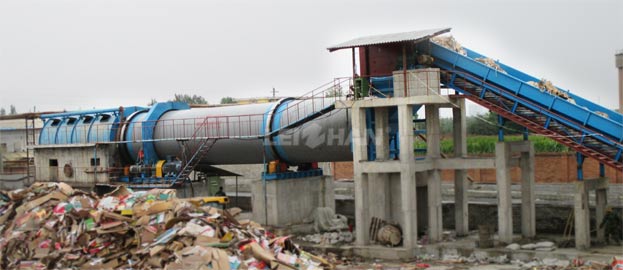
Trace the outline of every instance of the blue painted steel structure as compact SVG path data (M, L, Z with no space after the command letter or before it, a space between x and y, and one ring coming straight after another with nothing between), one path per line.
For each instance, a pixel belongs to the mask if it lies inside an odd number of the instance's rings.
M399 138L398 129L398 112L396 107L390 107L388 110L388 133L389 141L389 159L397 159L399 155L400 150L397 143ZM370 85L373 89L370 93L377 98L385 98L394 96L393 77L391 76L384 76L380 77L370 77ZM368 130L376 130L374 109L369 107L366 111L366 117L367 121L366 125ZM373 136L368 136L369 141L367 145L368 151L368 160L372 161L376 159L376 150ZM415 116L422 107L422 105L413 105L413 115ZM417 121L426 121L423 119L418 119Z
M322 176L323 174L323 170L319 168L318 169L314 169L305 171L289 172L269 173L262 173L262 176L264 180L269 181L273 180L292 179L310 177L318 176Z
M203 149L202 145L214 146L217 140L229 140L217 151L230 150L229 146L246 145L253 147L252 143L258 141L263 145L264 155L269 160L277 160L294 165L300 164L289 156L297 151L290 145L285 146L282 142L283 131L293 129L332 112L336 108L333 102L325 104L324 100L286 98L276 103L251 105L247 107L241 106L236 111L242 115L217 115L221 108L197 109L193 114L187 104L171 102L159 103L147 108L139 107L73 112L41 116L46 121L41 133L40 145L55 144L62 148L65 144L98 143L112 143L118 145L118 150L128 159L121 166L134 168L134 173L118 176L118 180L136 188L144 187L149 188L181 184L179 177L194 168L187 168L194 159L193 167L204 157L197 154L209 151ZM168 159L169 154L181 159L184 155L170 145L158 148L157 144L168 141L174 144L187 142L192 151L187 153L191 158L177 176L168 175L156 177L154 173L156 161ZM300 177L318 174L322 169L315 169L314 172L299 172L274 175L266 175L267 178ZM188 118L162 117L173 111L189 111ZM246 114L252 106L267 107L256 116L251 108L251 114ZM344 155L332 157L330 153L323 158L342 160ZM262 122L254 131L254 119ZM289 106L301 102L301 106L294 109ZM252 151L248 154L256 156L262 152ZM241 153L230 153L238 156L245 155ZM339 149L351 149L348 145ZM236 122L228 122L240 117ZM297 157L300 161L304 154ZM206 141L213 143L201 143Z
M157 154L154 145L154 130L158 119L165 113L169 111L176 110L180 110L191 109L187 103L177 102L166 102L164 103L158 103L154 104L142 119L143 123L141 127L143 132L141 133L142 139L142 145L144 153L144 162L148 164L152 164L156 162L160 159Z
M288 104L292 103L294 99L290 98L280 100L274 107L272 111L266 114L264 118L268 128L263 135L272 134L264 138L270 148L271 146L273 151L266 151L266 153L270 153L274 152L280 160L289 163L288 157L286 153L281 146L280 137L277 132L281 129L280 125L283 113L288 108ZM270 160L275 158L271 154L266 157Z
M342 160L346 157L344 149L350 149L350 145L327 152L316 153L310 150L300 154L301 146L286 145L283 131L292 129L331 113L335 108L334 103L318 103L312 98L294 99L283 99L274 103L250 106L237 112L242 113L251 109L259 118L255 119L253 114L248 115L248 130L240 128L240 123L219 122L218 117L232 117L225 115L219 115L217 110L199 109L193 115L186 103L158 103L151 107L129 107L122 109L94 110L45 115L41 117L45 122L40 134L39 145L85 144L90 143L118 143L133 161L137 161L138 149L142 149L144 164L152 164L165 158L163 153L176 153L176 142L157 142L161 140L176 140L205 141L212 130L224 139L232 139L226 144L217 145L214 150L221 162L229 152L249 149L249 155L256 157L261 154L267 160L278 160L290 164L298 164L321 158L328 160ZM442 83L462 94L467 98L535 132L549 136L579 152L578 164L587 156L595 158L601 163L619 169L623 169L623 115L598 105L562 89L574 102L540 90L527 83L538 79L498 62L505 74L474 60L484 56L468 49L464 55L431 42L425 41L418 44L418 52L430 54L435 60L433 65L443 70L441 77ZM190 111L190 116L200 119L200 124L193 123L189 137L184 124L181 128L186 137L178 138L175 132L156 136L155 131L161 119L171 115L167 121L182 121L180 115ZM379 98L393 96L393 77L373 77L369 80L374 90L370 93ZM390 159L399 156L397 109L389 110ZM134 179L126 179L128 183L155 184L163 179L142 175ZM316 170L299 174L264 175L265 180L297 177L301 175L318 174ZM370 108L366 113L368 130L375 130L374 111ZM370 135L368 160L375 160L374 137ZM324 124L346 129L348 122L333 121ZM213 144L200 144L191 155L196 158L203 145L215 146L216 138ZM216 113L216 123L208 123L209 113ZM178 179L168 176L164 180L175 184ZM238 154L244 162L253 163L258 158L246 159ZM422 106L414 106L414 116ZM294 110L290 107L298 103L303 104ZM503 133L500 129L499 139L503 141ZM577 172L582 179L581 166ZM605 113L606 118L596 112ZM250 122L259 121L257 126ZM120 125L122 118L127 121ZM331 155L342 154L336 158ZM159 154L158 149L165 149ZM310 106L314 109L306 110Z
M432 42L425 42L419 47L422 51L428 53L435 58L434 65L447 72L442 75L442 82L448 86L465 95L471 100L492 110L508 119L516 122L538 133L549 136L586 156L590 156L607 165L620 170L623 169L623 115L582 98L574 94L559 88L559 90L568 94L575 102L560 97L538 89L527 83L531 81L538 82L538 79L501 63L497 63L507 73L499 72L473 59L484 56L466 48L467 55L463 55ZM597 112L605 113L607 117L598 114Z
M38 145L65 144L82 144L100 142L109 142L114 141L120 119L120 112L119 108L105 109L80 111L52 114L42 115L41 119L45 122L40 132ZM147 109L142 107L125 107L123 111L123 117L127 117L135 112Z

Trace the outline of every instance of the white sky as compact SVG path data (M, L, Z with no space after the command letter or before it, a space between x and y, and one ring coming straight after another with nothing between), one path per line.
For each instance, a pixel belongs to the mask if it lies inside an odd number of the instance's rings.
M223 96L242 97L268 96L274 86L281 96L297 96L337 77L350 75L350 54L348 50L329 53L326 47L360 36L452 26L452 33L464 46L535 76L549 79L559 86L610 108L617 107L617 74L614 65L615 50L623 49L623 0L563 1L483 1L237 1L137 1L125 0L53 1L1 0L0 5L0 107L8 108L13 103L19 112L33 110L67 110L144 105L152 98L162 101L169 99L176 93L198 94L217 104Z

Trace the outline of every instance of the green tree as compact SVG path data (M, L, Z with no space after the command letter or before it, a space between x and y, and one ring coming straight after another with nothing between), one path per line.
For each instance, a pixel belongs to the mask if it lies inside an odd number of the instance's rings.
M173 100L170 101L179 102L184 102L190 104L208 104L207 100L204 97L197 95L179 94L175 94Z
M4 108L0 108L0 116L2 116L6 115L6 110Z
M236 103L235 99L231 97L227 96L229 97L225 97L221 98L220 104L232 104Z
M17 113L16 109L14 105L10 105L10 113L8 114L13 115L17 114Z
M147 104L147 106L152 106L158 102L156 99L152 98L151 99Z

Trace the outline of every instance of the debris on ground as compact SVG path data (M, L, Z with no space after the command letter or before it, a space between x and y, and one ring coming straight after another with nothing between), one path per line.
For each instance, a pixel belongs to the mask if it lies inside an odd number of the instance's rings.
M336 214L332 208L328 207L319 207L314 210L309 220L305 220L306 223L314 222L314 229L316 233L331 231L338 231L343 230L348 228L347 218L344 215Z
M431 41L440 45L444 47L459 53L462 55L467 55L467 54L464 48L455 40L453 36L438 36L431 38Z
M492 68L497 71L502 73L507 74L507 72L499 66L499 64L494 60L490 58L482 57L480 58L475 58L474 60L481 63L485 64L487 66Z
M288 237L276 237L251 220L238 220L233 216L240 211L222 210L214 207L193 205L192 199L177 199L175 190L157 189L135 192L122 186L100 198L94 194L74 189L63 183L35 183L28 188L0 193L0 269L207 269L300 269L316 269L331 268L327 260L299 249Z
M586 261L579 259L568 260L553 258L535 259L528 261L516 260L510 260L507 255L493 256L489 257L484 253L474 252L470 256L466 257L456 254L445 254L440 258L435 258L434 256L422 255L408 262L387 261L378 259L368 260L356 257L352 258L344 258L338 259L335 254L328 255L329 261L335 264L335 269L390 269L413 270L418 269L451 270L478 270L485 269L498 270L502 269L513 270L570 270L574 269L589 270L599 270L614 269L615 262L613 261L611 266L607 263L592 261Z
M317 244L327 245L331 245L348 244L354 242L354 237L352 232L346 231L341 232L331 232L319 233L301 236L298 238L304 241Z
M506 246L506 249L514 250L518 250L522 247L520 245L516 243L512 243L512 244Z
M552 251L556 249L557 248L555 244L556 243L554 243L550 241L543 241L535 243L531 243L520 245L516 243L512 243L512 244L506 246L505 248L511 250L525 250L546 251Z
M372 217L370 227L370 238L373 243L377 243L386 246L396 246L400 244L402 240L402 231L398 223L393 223L376 217Z

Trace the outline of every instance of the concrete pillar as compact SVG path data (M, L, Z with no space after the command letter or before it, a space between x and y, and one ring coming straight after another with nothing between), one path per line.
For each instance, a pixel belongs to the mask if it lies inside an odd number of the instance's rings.
M428 174L427 182L428 190L428 236L431 243L437 242L441 240L443 228L442 225L442 203L440 171L437 169L433 169ZM440 136L441 138L440 129L439 106L433 105L426 105L425 109L426 119L427 145L427 159L431 160L440 158Z
M355 211L356 233L355 231L356 243L358 245L367 245L369 242L369 231L368 229L370 221L370 217L368 207L365 206L369 201L369 196L368 175L363 173L357 173L354 175L355 187Z
M426 105L425 108L426 126L427 154L427 158L440 158L440 136L441 138L440 129L439 110L439 106L435 105Z
M414 131L413 131L412 106L410 105L399 105L398 108L399 134L400 140L399 139L400 154L399 159L403 165L412 164L415 162L414 147Z
M352 112L352 132L353 152L353 156L354 166L358 168L360 161L367 161L368 157L367 148L367 139L366 120L365 109L358 107L353 107Z
M400 193L401 203L401 212L403 219L403 246L406 248L414 248L417 244L417 205L416 184L414 164L415 158L413 148L414 138L412 114L412 105L398 105L398 111L399 131L400 143L399 141L401 168L400 179L401 195Z
M529 151L521 153L520 163L521 173L521 191L522 196L521 215L521 228L523 237L528 238L532 238L536 236L535 202L536 199L535 194L535 161L534 144L530 141L524 141L528 146Z
M367 174L362 173L360 162L366 160L367 160L367 140L366 123L365 110L359 107L353 107L352 112L352 129L353 151L354 180L355 184L355 213L356 231L355 233L357 245L365 245L369 243L369 235L368 228L370 220L369 212L367 207L369 191Z
M589 212L588 192L586 191L585 184L583 181L576 182L576 187L574 201L574 215L575 219L574 221L575 239L576 249L586 249L590 247L590 233Z
M368 205L371 217L377 217L387 220L391 218L390 182L388 174L368 174L369 186L369 200ZM389 126L388 109L387 107L378 107L374 109L375 111L375 130L374 135L375 139L376 159L378 161L385 161L389 159L389 134L388 130Z
M375 140L376 156L376 160L388 160L389 156L389 137L388 112L388 108L384 107L376 107L375 110Z
M410 168L403 168L400 175L401 199L401 210L403 218L403 246L406 248L414 248L417 244L417 204L415 171Z
M597 234L596 232L597 241L603 243L605 242L605 228L601 228L599 227L604 218L607 206L607 189L598 189L594 192L596 192L596 224Z
M496 142L496 180L498 191L498 237L500 242L505 243L511 243L513 240L512 203L511 184L511 179L509 162L511 155L510 148L510 144L503 142Z
M333 176L323 176L322 179L322 186L320 189L320 193L319 202L320 200L322 206L332 208L335 212L335 196L334 191L335 187L334 186L335 180Z
M427 183L428 189L428 235L430 243L438 242L442 240L443 227L442 220L442 204L440 170L431 170L428 175L428 179Z
M455 170L454 188L455 192L455 228L457 237L467 235L469 230L468 215L468 187L467 170ZM465 99L458 99L457 102L458 107L453 108L453 131L454 153L455 157L467 158L467 143Z
M365 204L370 218L375 217L387 220L391 218L391 198L390 187L389 174L383 173L371 173L367 174L368 184L368 200Z

